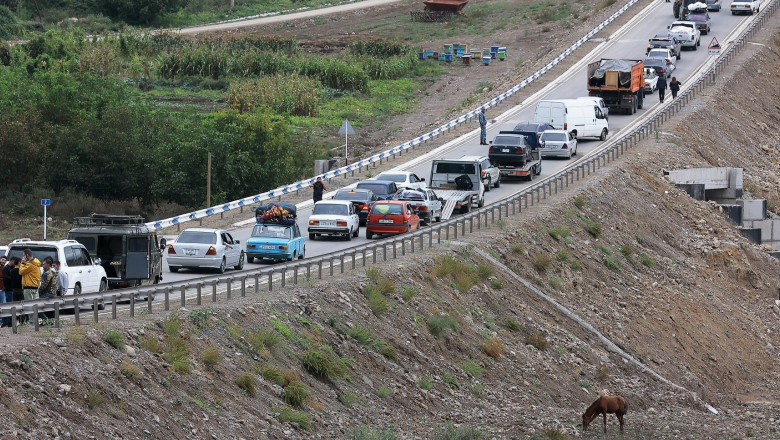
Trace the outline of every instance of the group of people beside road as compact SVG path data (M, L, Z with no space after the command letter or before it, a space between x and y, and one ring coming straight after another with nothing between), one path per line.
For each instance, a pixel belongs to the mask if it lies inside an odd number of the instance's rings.
M54 260L47 255L42 262L34 256L31 249L24 249L22 258L0 256L0 265L2 269L2 277L0 277L0 304L26 300L32 300L40 298L52 298L63 295L67 292L68 284L67 273L60 271L60 262ZM0 327L10 327L12 322L10 317L5 317L0 320ZM44 324L53 317L52 312L43 313ZM24 315L19 318L22 323L29 322L29 316Z
M677 78L673 76L667 86L665 75L661 75L658 80L657 86L660 102L663 103L665 98L665 93L668 86L672 94L672 98L675 100L680 89L681 83Z

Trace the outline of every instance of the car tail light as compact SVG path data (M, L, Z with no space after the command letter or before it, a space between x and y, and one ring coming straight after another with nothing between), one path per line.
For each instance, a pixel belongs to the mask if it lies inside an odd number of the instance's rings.
M415 206L415 210L416 209L420 211L428 211L428 206L424 205L417 205L419 206Z
M492 145L491 146L490 148L489 146L489 153L495 153L496 151Z
M563 150L568 149L568 145L567 144L563 144L561 148Z
M515 152L515 154L524 154L524 152L523 148L518 147Z
M671 60L670 59L666 59L667 64L668 63L671 63Z
M254 249L255 247L255 245L253 244L247 244L246 247L248 249Z
M370 208L371 207L367 204L363 204L359 206L359 209L362 210L369 210Z
M288 250L289 248L289 246L284 245L280 245L279 248L279 250Z
M169 245L168 248L168 254L171 255L176 255L176 252L172 245Z
M347 222L345 221L338 221L336 222L337 226L347 226Z
M216 249L212 246L211 245L205 255L210 256L216 256L217 254Z
M691 39L692 41L696 38L695 37L694 35L691 35Z
M564 124L563 129L566 130L567 130L567 125L569 124L565 123Z
M319 221L317 220L309 220L309 225L310 225L314 226L319 225Z

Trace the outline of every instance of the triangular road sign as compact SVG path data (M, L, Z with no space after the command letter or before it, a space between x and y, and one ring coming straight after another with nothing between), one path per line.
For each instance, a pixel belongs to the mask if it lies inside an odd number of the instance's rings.
M708 49L720 49L721 47L719 43L715 37L713 37L711 42L708 47Z
M341 126L337 134L353 135L356 133L355 132L352 126L348 120L345 120L343 124Z

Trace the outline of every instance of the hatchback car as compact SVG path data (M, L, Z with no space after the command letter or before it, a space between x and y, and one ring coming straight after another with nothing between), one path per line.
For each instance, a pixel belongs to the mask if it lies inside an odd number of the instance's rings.
M246 248L247 261L252 264L255 259L288 260L303 259L305 255L305 240L301 233L297 224L288 225L279 223L258 223L254 226L250 237L247 241Z
M644 68L645 85L644 89L646 94L650 94L657 90L657 86L659 77L654 68Z
M709 15L706 9L701 9L703 10L691 11L688 16L686 20L696 23L697 27L703 36L709 33L711 29L711 20Z
M389 200L398 191L398 187L394 181L388 180L365 180L357 183L356 188L371 190L379 200Z
M668 66L673 70L674 70L677 59L669 48L655 48L647 52L646 59L660 59L666 61Z
M50 257L55 261L60 261L60 270L68 273L68 289L66 295L78 295L82 293L90 293L106 291L109 286L105 269L101 265L100 258L92 259L84 245L74 240L42 241L33 241L28 238L14 240L8 247L7 258L17 257L22 258L24 250L29 248L37 259L42 263L45 257Z
M342 237L348 241L358 236L359 230L359 216L355 211L354 206L351 201L331 200L317 202L314 206L312 214L309 218L308 229L309 239L313 240L317 237L324 235L334 235Z
M234 240L232 236L225 230L208 228L191 228L183 230L175 241L168 244L166 260L170 271L175 272L182 268L187 268L192 270L203 269L215 269L220 273L224 273L227 267L231 267L237 270L243 269L244 259L244 252L238 240Z
M337 191L333 197L333 200L341 200L350 201L353 205L355 210L359 217L361 226L365 226L368 215L371 207L378 199L371 190L354 188L355 189L341 189Z
M537 140L543 131L555 129L554 127L548 123L525 122L521 122L516 124L513 131L520 131L527 132L532 131L537 133Z
M487 156L463 156L457 160L479 162L481 166L481 177L486 192L490 191L491 186L498 188L500 185L500 169L492 163Z
M663 77L667 79L671 78L671 72L668 68L665 60L657 59L644 59L644 67L653 69L659 77Z
M399 189L423 189L427 188L427 184L425 182L425 178L422 178L413 173L400 171L396 172L384 172L379 174L375 179L380 180L394 181Z
M708 11L715 11L720 12L722 6L721 4L721 0L706 0L707 8Z
M374 204L369 215L366 227L366 239L372 239L375 234L399 234L409 232L418 229L420 224L420 218L414 211L411 204L405 201L388 200L386 201L379 201Z
M569 132L565 130L548 130L542 133L541 140L542 142L540 150L542 157L561 157L571 159L573 155L577 155L577 139L571 136Z

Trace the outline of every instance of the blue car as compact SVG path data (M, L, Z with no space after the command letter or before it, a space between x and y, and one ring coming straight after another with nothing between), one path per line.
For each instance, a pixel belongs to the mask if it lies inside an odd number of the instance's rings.
M245 252L249 263L253 263L254 259L293 260L297 258L303 260L305 253L305 239L301 234L297 223L289 225L275 222L260 222L255 225L252 231L251 236L246 243L246 248Z

